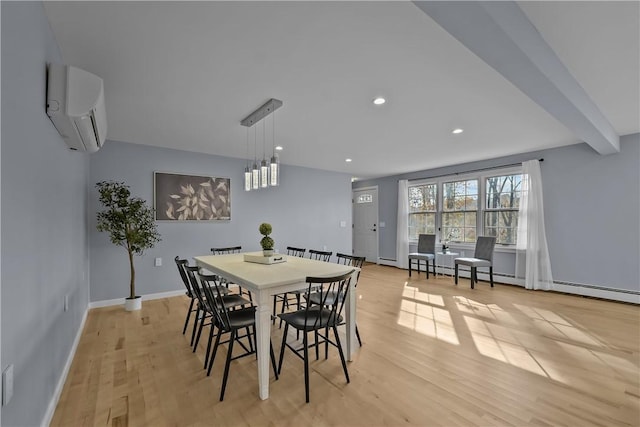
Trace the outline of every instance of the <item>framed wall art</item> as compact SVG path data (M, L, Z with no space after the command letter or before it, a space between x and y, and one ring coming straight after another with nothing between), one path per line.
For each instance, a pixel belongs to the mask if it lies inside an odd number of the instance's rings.
M227 221L231 219L230 202L230 179L216 177L159 172L154 172L154 203L156 220L179 221Z

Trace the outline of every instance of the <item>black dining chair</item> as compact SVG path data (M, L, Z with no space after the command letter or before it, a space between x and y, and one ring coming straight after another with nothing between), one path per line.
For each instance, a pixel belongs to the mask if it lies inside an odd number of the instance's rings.
M218 281L218 276L212 275L200 275L203 290L212 310L213 322L217 329L216 337L211 356L207 358L208 366L206 375L210 375L217 351L220 344L222 334L229 334L227 354L220 395L220 402L224 399L231 361L257 353L257 347L255 321L255 306L246 307L232 310L225 301L225 296L221 291L224 287ZM275 373L275 380L279 379L272 345L270 343L270 355L272 367ZM233 356L234 343L240 345L244 351L239 355ZM243 343L242 338L248 339L248 346ZM243 335L239 334L240 329L247 332Z
M282 304L280 313L282 313L289 308L289 303L291 302L289 297L295 295L292 293L275 294L273 298L273 303L272 324L276 324L275 323L277 312L277 305L279 301ZM287 256L304 257L305 251L306 253L306 248L301 248L289 246L285 249L287 249ZM280 326L280 328L282 324L282 320Z
M419 236L417 252L409 253L408 257L409 265L409 275L411 278L412 266L412 261L416 261L418 275L420 272L420 264L422 260L426 263L426 278L429 279L429 261L432 261L434 277L436 275L435 256L435 250L436 234L420 234Z
M238 245L239 246L219 247L212 247L211 252L215 255L222 255L237 254L242 252L242 246ZM247 295L252 302L252 296L250 291L245 290L240 286L238 285L240 295ZM221 278L222 284L228 288L230 284L225 278Z
M331 305L336 304L336 302L343 303L342 299L346 295L335 295L333 294L325 296L318 292L314 292L304 296L308 303L318 305L319 305L324 297L325 303ZM354 267L362 268L363 265L366 259L365 257L359 257L345 254L337 253L336 256L338 260L337 263ZM362 343L357 324L356 325L356 336L361 347ZM327 357L328 345L325 345L325 360ZM357 281L353 284L354 288L357 287ZM358 270L357 278L359 278L360 272Z
M229 294L227 288L218 283L220 280L218 275L204 274L198 269L189 269L187 272L191 281L197 284L202 289L204 298L207 305L207 310L211 317L208 342L205 352L204 368L207 368L210 355L211 346L214 330L218 325L215 321L214 307L209 299L211 291L213 287L220 287L220 290L216 289L215 294L222 294L221 301L225 307L232 310L248 308L253 306L252 302L237 294ZM245 335L250 335L248 328ZM252 344L250 340L250 346L252 349ZM200 330L197 335L200 336Z
M187 294L191 299L189 308L183 329L183 334L185 333L190 319L191 313L195 313L195 317L191 337L190 344L195 352L199 339L199 333L196 339L196 332L202 329L205 325L209 317L206 310L206 304L200 288L197 283L194 285L188 274L189 270L197 270L197 267L189 266L188 259L181 259L176 256L174 260L176 264L179 274L187 290ZM221 292L228 293L226 288Z
M471 270L470 271L471 289L474 289L474 283L478 283L477 274L477 267L489 267L490 282L490 286L494 288L493 275L493 257L496 238L491 236L478 236L475 248L474 257L462 257L454 259L455 265L455 284L458 285L458 275L459 265L469 266Z
M188 265L188 259L180 259L177 255L174 259L182 282L186 289L186 295L190 298L190 302L185 321L182 333L185 334L187 329L190 318L192 313L196 312L195 320L192 335L191 342L192 346L195 336L196 327L198 316L198 310L197 299L191 288L190 283L185 273L183 266Z
M281 374L285 349L289 349L304 361L305 392L306 402L310 401L309 382L309 346L316 346L316 356L319 343L318 335L327 343L337 347L347 383L350 382L347 366L337 328L343 321L342 314L345 298L334 298L339 303L327 304L328 295L345 295L349 290L353 270L345 274L333 277L306 277L307 285L306 293L319 292L321 296L318 305L306 304L305 308L292 312L282 313L278 315L285 323L277 373ZM290 326L303 334L303 347L297 348L287 342L288 330ZM312 331L316 338L313 344L309 344L308 335ZM329 333L322 334L319 332L333 330L334 340L330 340Z

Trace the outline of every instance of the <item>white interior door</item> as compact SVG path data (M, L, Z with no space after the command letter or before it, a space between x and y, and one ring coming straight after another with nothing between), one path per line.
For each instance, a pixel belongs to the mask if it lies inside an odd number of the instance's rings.
M372 187L359 189L353 191L353 250L355 256L365 256L367 261L377 263L378 255L378 187Z

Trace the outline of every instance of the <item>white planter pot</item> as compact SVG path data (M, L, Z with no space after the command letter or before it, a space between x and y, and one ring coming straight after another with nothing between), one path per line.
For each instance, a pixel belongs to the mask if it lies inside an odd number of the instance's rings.
M274 250L263 250L263 256L265 257L269 257L274 255Z
M141 296L136 296L136 297L132 299L128 298L125 299L125 310L128 311L132 311L141 310L142 300Z

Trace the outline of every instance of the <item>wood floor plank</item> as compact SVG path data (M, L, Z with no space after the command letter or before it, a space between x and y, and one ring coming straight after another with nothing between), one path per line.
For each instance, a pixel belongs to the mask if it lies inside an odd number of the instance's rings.
M120 307L91 309L51 426L107 425L116 426L402 426L640 426L640 308L634 305L548 292L527 291L522 288L498 284L492 289L483 281L472 291L464 280L457 287L449 277L424 279L424 274L408 278L407 272L392 267L365 265L357 288L358 326L364 343L349 364L351 383L347 385L336 350L331 347L329 358L310 361L311 404L304 403L303 362L286 351L281 378L277 382L271 372L270 399L261 402L257 393L257 370L254 356L233 360L224 402L218 400L227 345L220 348L210 378L203 369L208 327L195 353L189 347L190 333L181 333L189 301L186 296L144 302L141 312L127 313ZM276 325L272 329L272 339L277 354L283 333Z

